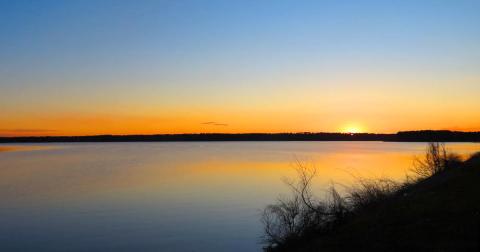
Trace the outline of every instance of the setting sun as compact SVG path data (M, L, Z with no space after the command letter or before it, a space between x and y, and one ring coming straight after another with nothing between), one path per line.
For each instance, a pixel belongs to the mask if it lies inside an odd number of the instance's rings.
M343 127L342 126L341 132L344 133L360 133L365 132L364 128L356 124L349 124Z

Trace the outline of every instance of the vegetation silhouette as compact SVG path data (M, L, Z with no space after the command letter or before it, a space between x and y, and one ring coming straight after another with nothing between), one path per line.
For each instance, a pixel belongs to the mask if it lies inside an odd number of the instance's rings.
M182 134L133 135L105 135L83 136L42 136L20 137L0 137L0 143L26 143L30 142L34 143L43 142L163 142L186 141L388 141L413 142L480 142L480 132L439 131L424 130L426 131L409 131L399 132L395 134L351 133L314 133L310 132L294 133L244 133L238 134L216 133Z
M480 202L478 195L480 191L480 153L475 154L465 161L460 160L459 156L446 151L444 144L438 143L429 143L425 155L422 159L417 159L412 170L414 177L407 177L407 181L400 183L388 179L372 180L359 180L356 186L350 189L342 196L333 186L329 189L324 201L316 199L311 188L312 179L316 176L316 169L297 162L298 180L286 182L291 190L291 196L281 198L275 203L266 207L261 218L264 228L265 251L390 251L418 250L435 251L475 251L479 248Z

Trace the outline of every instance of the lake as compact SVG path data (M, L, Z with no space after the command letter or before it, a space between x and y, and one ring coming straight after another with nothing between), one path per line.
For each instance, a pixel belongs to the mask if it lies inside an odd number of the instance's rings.
M294 165L295 159L315 166L318 172L313 188L320 198L327 187L333 184L341 188L349 187L359 178L389 178L401 181L412 166L414 157L423 155L426 143L344 142L161 142L155 143L73 143L0 145L0 251L221 251L261 251L262 226L259 220L261 209L289 191L282 179L295 177ZM480 150L480 143L448 143L447 148L464 156Z

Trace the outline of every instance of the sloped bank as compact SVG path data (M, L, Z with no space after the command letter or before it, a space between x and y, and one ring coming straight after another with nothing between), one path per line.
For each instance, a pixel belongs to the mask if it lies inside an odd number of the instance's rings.
M441 148L431 151L432 143L423 163L425 169L431 169L423 177L400 185L384 184L383 182L368 184L343 198L334 195L329 202L313 202L307 197L307 203L312 204L313 210L309 212L309 206L302 206L302 195L298 194L293 201L284 201L287 212L281 212L283 218L292 212L288 212L288 207L299 210L292 211L299 215L283 223L279 223L276 215L264 218L264 224L271 224L276 221L278 226L270 232L283 230L284 234L276 233L282 240L268 240L270 235L266 234L267 245L264 251L431 251L479 251L480 233L480 153L473 155L465 161L460 161L453 155L447 155ZM285 223L296 224L298 229L285 229ZM302 186L293 185L298 189L302 192ZM359 194L357 200L348 197L355 197L355 193ZM273 213L266 210L267 215ZM308 220L304 223L299 219ZM280 207L278 203L272 206ZM295 206L296 199L299 205Z

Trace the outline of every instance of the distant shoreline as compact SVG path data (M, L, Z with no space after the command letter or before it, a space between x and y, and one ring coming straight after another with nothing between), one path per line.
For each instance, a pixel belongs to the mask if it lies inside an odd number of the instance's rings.
M0 137L0 143L39 143L62 142L177 142L240 141L374 141L397 142L480 142L480 132L469 132L451 131L443 130L439 131L427 130L419 131L405 131L392 134L357 133L353 134L349 133L312 133L308 132L302 133L245 133L237 134L215 133L183 134L134 135L105 135L83 136L40 136L18 137Z

